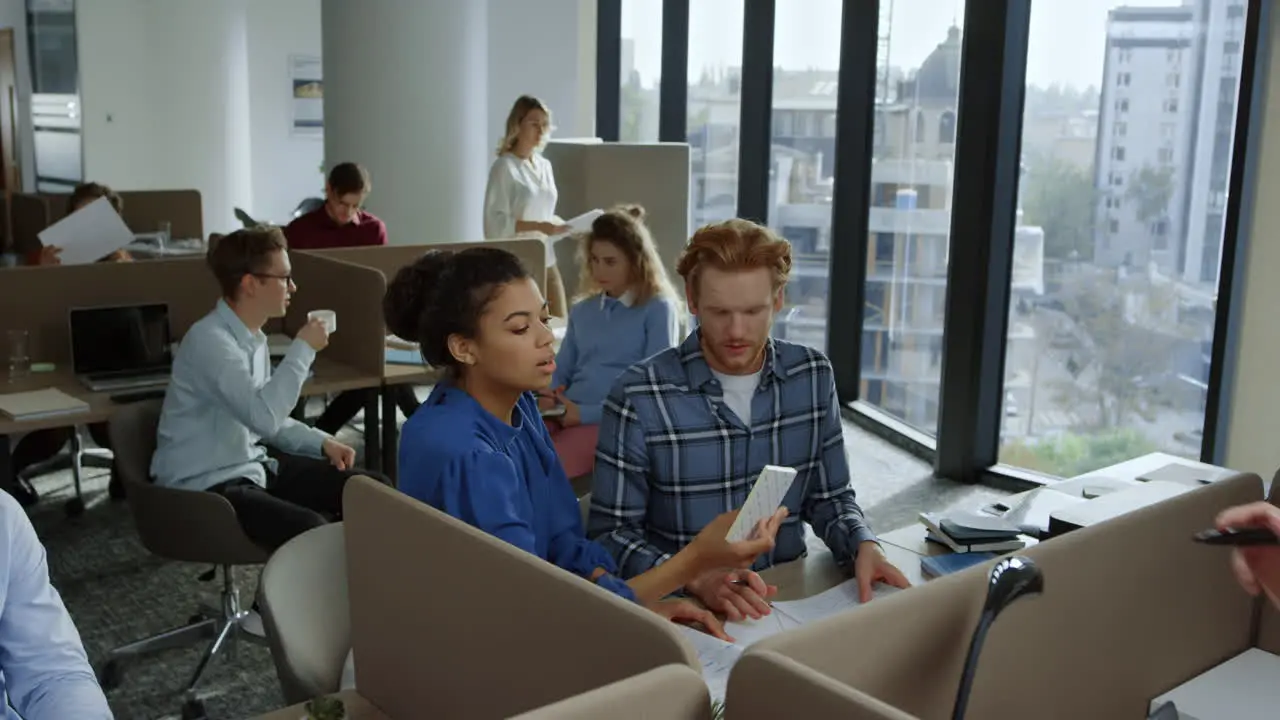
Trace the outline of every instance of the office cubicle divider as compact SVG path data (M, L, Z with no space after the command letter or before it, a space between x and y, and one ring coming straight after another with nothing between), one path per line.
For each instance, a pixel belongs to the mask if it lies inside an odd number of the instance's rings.
M501 248L515 254L534 278L540 289L545 293L546 260L543 236L539 233L531 233L529 238L470 242L404 245L366 246L306 251L302 252L345 261L380 271L389 285L401 268L411 264L428 251L433 250L459 251L478 246Z
M144 263L97 263L84 265L21 267L0 270L0 307L7 310L0 318L0 328L28 330L31 336L33 362L51 362L70 370L71 354L68 313L73 308L164 303L169 305L171 333L175 340L181 337L193 323L211 310L221 293L203 258L162 260Z
M1255 621L1260 601L1246 595L1233 579L1227 551L1191 542L1192 533L1209 526L1223 508L1262 499L1262 482L1256 475L1243 473L1107 522L1058 537L1022 552L1044 571L1045 594L1010 607L988 634L969 705L970 716L995 719L1038 717L1143 717L1151 699L1254 645L1260 638ZM970 639L985 598L989 563L874 602L857 610L759 642L746 652L773 651L913 717L949 717ZM730 709L747 684L731 676L727 698ZM1275 629L1268 629L1261 639L1274 643ZM1275 621L1273 612L1263 620L1268 627ZM901 714L863 715L888 719Z
M160 222L170 222L172 239L204 238L201 195L198 190L149 190L145 191L118 191L123 204L122 219L134 233L146 233L158 231ZM10 210L13 234L13 252L23 255L40 248L38 234L66 215L69 195L44 193L13 193Z
M697 656L670 622L522 550L366 477L355 477L345 486L344 503L352 638L358 691L390 717L509 717L672 663L700 671Z
M735 664L730 678L728 696L733 705L726 704L727 716L733 720L770 720L787 717L816 718L839 718L843 720L916 720L912 716L858 690L801 664L793 659L768 650L757 650L745 655Z
M708 689L700 674L685 665L666 665L514 717L512 720L598 720L605 717L611 720L711 720L711 705Z
M646 208L646 221L672 279L679 285L675 269L676 263L692 232L690 181L691 157L689 145L682 143L609 143L574 141L551 141L544 152L554 167L559 195L557 213L567 219L594 209L607 209L619 203L638 203ZM557 261L569 296L576 294L578 275L574 243L560 242L556 249Z
M378 378L382 378L385 356L385 325L382 308L386 285L382 272L343 260L306 253L291 253L292 277L297 286L285 316L283 326L284 333L291 336L307 322L307 314L313 310L333 310L336 315L337 326L322 354L325 358L342 363L362 373Z
M157 232L161 223L170 222L171 237L177 240L204 239L202 198L199 190L189 189L175 190L140 190L118 191L123 205L122 217L129 228L136 233ZM217 228L221 232L228 232L237 228Z

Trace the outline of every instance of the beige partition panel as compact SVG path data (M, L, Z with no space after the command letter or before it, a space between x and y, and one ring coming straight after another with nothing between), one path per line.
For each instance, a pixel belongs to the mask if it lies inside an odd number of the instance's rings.
M710 696L703 678L697 671L682 665L667 665L517 716L513 720L650 720L711 720Z
M379 270L390 283L400 269L414 262L425 253L431 250L442 250L459 251L476 246L495 247L504 249L516 255L534 278L540 289L545 290L546 259L544 241L538 238L412 245L394 245L339 248L302 252L341 260Z
M1260 599L1258 603L1258 627L1256 644L1259 648L1273 653L1280 654L1280 613L1274 605L1264 599ZM1280 481L1280 472L1277 472L1271 483L1268 499L1272 504L1280 505Z
M139 263L98 263L83 265L22 267L0 270L0 308L21 308L22 312L8 313L0 322L2 329L26 329L31 333L32 359L36 362L51 362L69 367L71 356L68 313L71 308L168 303L174 339L180 338L193 323L211 310L220 295L217 284L202 259L178 259Z
M647 222L669 273L676 281L675 265L691 234L690 185L691 156L689 145L682 143L654 143L648 144L551 142L544 152L554 165L559 196L557 213L566 219L596 208L605 209L620 203L636 203L645 207ZM577 276L576 246L571 242L560 242L556 249L558 265L570 296L576 293Z
M158 231L160 222L169 222L171 226L171 237L178 239L204 238L202 200L198 190L188 189L184 190L138 190L118 192L123 203L122 216L126 224L134 233L145 233Z
M386 486L360 476L347 484L344 503L353 643L359 692L393 718L503 718L571 697L670 663L701 669L696 657L674 626L661 617Z
M342 260L300 252L290 254L293 279L297 286L284 319L283 331L292 336L307 320L307 314L313 310L325 309L335 311L337 318L337 328L323 352L324 357L343 363L359 371L382 377L385 357L385 325L382 306L386 283L382 273L374 269Z
M14 193L11 198L10 209L13 233L13 252L24 255L42 247L37 235L50 225L53 211L51 207L56 203L56 197L46 194Z
M726 715L733 720L774 720L778 718L839 718L843 720L911 720L912 716L866 694L808 668L789 658L770 651L757 651L746 655L735 664L730 678L726 700Z
M1047 541L1025 551L1044 571L1045 594L1026 599L1007 609L988 634L972 693L968 716L996 720L1047 716L1079 718L1143 717L1150 699L1251 646L1255 603L1235 583L1225 550L1192 543L1191 534L1210 525L1223 508L1261 499L1261 480L1255 475L1239 475L1108 522ZM985 599L986 568L974 568L871 603L853 612L762 641L747 651L772 650L919 718L949 717L970 638Z

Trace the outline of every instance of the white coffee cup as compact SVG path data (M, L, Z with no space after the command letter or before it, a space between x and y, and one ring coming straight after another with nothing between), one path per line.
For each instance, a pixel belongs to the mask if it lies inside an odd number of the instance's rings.
M328 333L332 333L336 331L336 312L332 310L321 309L308 312L307 316L308 321L318 319L322 321Z

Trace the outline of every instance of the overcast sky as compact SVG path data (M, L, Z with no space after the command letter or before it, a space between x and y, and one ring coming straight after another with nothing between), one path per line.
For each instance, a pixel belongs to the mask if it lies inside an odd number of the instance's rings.
M1032 10L1028 82L1043 86L1055 83L1083 88L1101 83L1107 12L1117 6L1167 6L1181 4L1175 0L1036 0ZM775 65L788 69L838 69L841 0L776 0ZM890 65L914 70L944 38L950 24L963 24L964 0L881 0L882 12L892 3L893 23L890 35ZM742 0L690 0L690 77L696 79L706 66L725 67L741 65ZM623 0L623 36L635 39L635 64L647 86L660 75L661 0Z

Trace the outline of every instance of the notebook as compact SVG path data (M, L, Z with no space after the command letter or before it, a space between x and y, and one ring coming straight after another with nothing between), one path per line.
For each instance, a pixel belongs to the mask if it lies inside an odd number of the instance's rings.
M969 552L967 553L954 553L921 557L921 569L924 574L931 577L938 577L960 571L996 558L997 554L993 552Z
M89 411L89 403L55 388L47 388L41 390L4 394L0 395L0 412L14 420L31 420Z

